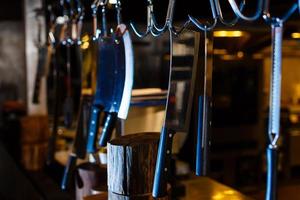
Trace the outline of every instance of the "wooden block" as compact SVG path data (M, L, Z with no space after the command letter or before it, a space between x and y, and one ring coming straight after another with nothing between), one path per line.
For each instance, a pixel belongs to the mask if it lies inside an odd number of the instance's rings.
M152 190L153 180L155 169L156 160L158 144L159 140L159 133L147 132L148 133L143 133L128 135L121 137L115 139L109 142L107 149L108 153L108 190L116 194L130 196L136 196L148 194L151 194Z
M22 152L21 155L21 162L25 169L32 171L36 171L41 169L44 167L47 150L48 143L46 142L42 143L34 144L22 144L21 147Z
M21 143L25 143L27 144L32 143L36 143L48 141L49 135L49 129L48 120L48 116L28 116L21 118Z

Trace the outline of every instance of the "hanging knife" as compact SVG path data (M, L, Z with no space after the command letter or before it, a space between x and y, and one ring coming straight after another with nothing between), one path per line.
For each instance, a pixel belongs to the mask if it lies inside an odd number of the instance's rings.
M169 74L168 91L164 123L161 131L158 149L155 172L153 187L152 195L156 198L165 196L167 193L167 178L169 173L172 151L172 147L173 137L175 133L175 130L171 128L170 124L172 123L168 121L169 117L169 107L173 105L170 105L169 102L171 98L171 86L172 74L172 70L173 62L172 64L173 52L173 36L171 31L169 31L170 37L169 35L170 43L170 59Z
M281 83L282 51L283 29L283 24L298 8L298 4L294 3L292 7L288 10L282 18L275 17L271 17L269 10L270 1L266 0L264 7L264 13L263 17L266 22L271 25L272 33L272 53L271 51L272 59L270 85L269 113L268 134L270 143L267 148L266 152L267 158L267 177L266 200L273 200L277 199L277 166L278 148L277 143L280 136L280 116L281 100L280 102L281 94Z
M200 79L201 83L200 84L200 90L202 91L202 95L199 96L198 113L197 141L196 150L196 176L206 176L208 171L208 165L209 157L208 159L210 142L211 122L212 90L212 70L213 72L212 65L212 47L213 49L212 40L212 36L211 32L204 31L202 40L204 44L204 57L203 68L200 69L200 75L201 73Z
M117 115L120 120L125 120L127 117L130 104L132 88L133 87L134 65L133 49L130 35L126 25L122 23L121 14L121 4L120 0L117 0L115 7L117 12L117 22L118 24L116 34L119 37L120 41L119 45L116 48L116 52L118 52L116 59L119 67L119 77L120 83L117 87L119 92L117 93L122 94L121 101L119 94L116 100L121 102L119 108L116 107L115 112L119 113ZM100 137L99 146L106 146L107 142L110 140L112 132L116 122L116 118L115 113L111 114L109 112L104 125L103 130ZM125 66L125 72L124 69L124 64ZM123 78L125 75L125 79ZM125 57L125 62L124 60ZM123 89L122 87L123 84Z
M72 179L78 158L83 159L85 158L86 154L86 142L88 131L87 124L89 120L89 118L88 120L90 114L89 112L91 108L91 101L90 97L86 96L84 96L81 98L79 114L77 121L77 125L74 143L72 152L69 156L68 160L64 173L61 185L62 190L66 190L69 188L70 184L70 180Z
M42 44L42 32L41 27L42 29L42 24L41 20L42 20L40 16L43 14L43 10L41 9L37 9L35 10L36 14L36 18L38 25L38 37L37 41L38 53L38 61L36 71L34 86L32 101L32 103L37 104L39 103L40 87L40 83L42 78L45 74L46 67L48 55L47 48L46 44Z
M117 118L117 114L119 109L123 91L125 75L125 61L124 54L122 50L123 46L123 41L116 34L112 34L112 36L108 36L107 31L105 7L106 7L107 1L100 1L99 3L102 7L102 33L99 39L98 44L97 74L97 86L91 115L89 135L87 150L90 153L95 153L96 149L96 139L99 126L99 120L100 114L102 110L107 114L103 128L102 135L104 135L103 140L100 140L100 144L112 132L115 122Z
M267 188L266 195L267 193L266 199L271 200L276 199L276 193L277 171L277 141L279 137L280 125L280 107L281 85L281 76L282 42L283 32L282 21L272 25L272 62L270 92L270 100L269 123L269 129L268 133L270 141L270 144L267 149L267 164L268 168L267 173Z

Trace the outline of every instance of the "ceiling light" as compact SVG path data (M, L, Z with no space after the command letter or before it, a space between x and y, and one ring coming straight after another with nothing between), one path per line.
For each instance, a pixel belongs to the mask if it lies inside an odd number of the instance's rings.
M299 32L295 32L291 34L291 37L294 39L300 39L300 33Z
M213 35L215 36L213 37L241 37L243 36L243 32L241 31L227 31L224 30L220 31L214 31Z

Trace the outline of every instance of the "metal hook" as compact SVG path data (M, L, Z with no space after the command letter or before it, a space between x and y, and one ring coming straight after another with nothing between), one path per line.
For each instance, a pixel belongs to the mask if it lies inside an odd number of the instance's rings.
M253 21L258 19L261 15L263 8L263 0L258 0L257 9L254 15L252 16L245 16L242 12L242 11L238 6L235 0L228 0L229 3L232 9L236 15L237 16L242 19L248 21Z
M149 33L151 33L155 35L155 32L157 32L159 28L158 27L155 18L153 10L153 5L152 0L147 0L147 27L145 32L143 33L137 29L135 24L134 22L130 22L130 25L135 34L139 37L142 38L146 37ZM154 30L156 31L153 31Z
M288 18L298 9L300 10L299 4L300 6L300 0L298 0L298 3L294 3L291 7L283 16L279 17L275 17L271 16L270 12L269 11L270 0L265 0L265 2L263 10L263 18L267 23L271 24L275 24L280 22L283 23L288 20Z
M213 22L204 24L200 23L197 19L189 15L190 16L188 16L191 22L198 28L203 31L209 31L211 30L216 26L217 22L217 16L215 4L214 0L210 0L210 6L212 14L213 20Z
M173 24L174 12L176 1L177 0L169 0L168 8L166 17L164 26L161 28L157 28L156 26L157 32L157 33L152 35L156 37L159 36L168 30L173 34L177 36L178 35L184 31L188 26L190 24L191 20L190 18L182 25L180 29L177 30L174 26Z
M221 7L220 2L219 0L214 0L215 4L215 6L217 17L220 22L226 26L233 26L237 23L240 18L241 17L235 16L237 17L233 19L229 21L228 21L224 19ZM243 11L245 4L245 0L243 0L240 5L239 8L239 10Z

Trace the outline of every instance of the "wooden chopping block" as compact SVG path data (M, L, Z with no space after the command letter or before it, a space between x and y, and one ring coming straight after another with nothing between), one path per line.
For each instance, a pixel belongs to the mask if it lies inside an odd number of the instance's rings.
M155 169L158 145L160 134L153 132L146 132L119 137L109 142L107 148L108 164L108 200L152 200L152 189ZM168 199L168 197L160 198L163 200Z

